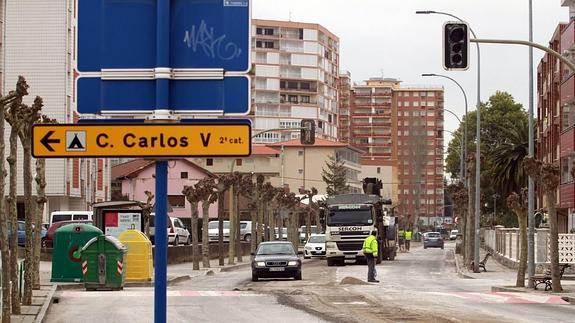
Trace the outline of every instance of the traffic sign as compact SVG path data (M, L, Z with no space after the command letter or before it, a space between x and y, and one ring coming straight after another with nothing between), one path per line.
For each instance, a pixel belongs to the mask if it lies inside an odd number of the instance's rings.
M105 124L42 124L34 125L32 131L32 155L37 158L100 157L155 157L159 158L172 157L234 157L249 156L251 152L251 126L249 122L215 123L206 122L195 124L161 124L157 123L139 124L128 123L122 124L115 123Z
M222 69L228 72L247 73L251 67L250 54L251 21L250 0L170 0L170 56L171 66L160 67L199 69ZM104 69L152 69L156 67L156 18L157 14L156 1L79 0L77 9L78 25L77 30L78 72L100 72Z

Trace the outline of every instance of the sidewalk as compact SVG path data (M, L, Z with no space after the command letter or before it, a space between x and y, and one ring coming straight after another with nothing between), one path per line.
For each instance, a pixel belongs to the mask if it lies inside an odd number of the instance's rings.
M11 315L11 322L16 323L23 323L42 322L47 311L52 302L53 297L56 290L69 289L83 289L83 283L60 283L50 282L52 262L40 261L40 274L41 290L33 290L33 304L30 306L22 306L22 315ZM205 275L212 275L216 273L230 271L245 268L250 266L250 256L243 256L243 262L229 265L226 257L224 266L219 266L219 259L211 259L210 264L211 268L203 268L200 260L200 270L192 271L193 265L191 262L178 264L168 265L167 270L167 284L168 286L197 277ZM154 281L147 282L126 282L124 287L154 287Z
M492 257L487 261L486 266L487 272L474 273L463 266L463 259L461 255L457 254L455 256L458 275L463 278L472 279L479 279L495 281L495 285L492 285L491 290L494 292L514 292L533 293L553 295L559 296L571 304L575 304L575 281L571 280L560 280L564 291L560 293L553 293L550 291L545 291L544 286L539 285L537 290L526 287L515 287L514 285L516 281L517 271L513 269L504 266ZM480 260L485 257L486 251L482 249L480 251Z

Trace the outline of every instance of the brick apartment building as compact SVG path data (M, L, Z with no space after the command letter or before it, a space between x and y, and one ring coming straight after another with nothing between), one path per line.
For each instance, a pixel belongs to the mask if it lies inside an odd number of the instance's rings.
M252 55L254 66L254 75L252 81L252 118L255 131L277 128L298 128L302 118L315 119L317 127L317 136L324 139L336 140L338 135L337 125L338 121L337 91L339 72L339 38L318 24L253 19L252 24ZM266 133L255 138L254 142L269 143L299 138L299 130Z
M545 162L554 163L560 166L561 174L561 180L557 195L557 208L559 228L560 232L568 232L575 227L575 180L571 174L575 161L575 74L556 58L546 54L541 60L537 69L537 77L538 96L537 107L538 111L537 122L537 140L536 145L537 157ZM575 59L575 0L563 0L561 5L570 7L571 16L568 24L558 24L549 42L550 48L569 56L572 60ZM541 188L537 188L537 208L545 211L548 203Z
M362 157L361 162L364 173L385 174L383 182L391 193L391 197L399 203L397 210L401 216L413 223L417 214L425 225L441 224L443 220L444 189L443 178L443 88L403 87L397 79L372 78L361 85L355 85L352 90L351 111L351 141L353 145L368 152Z

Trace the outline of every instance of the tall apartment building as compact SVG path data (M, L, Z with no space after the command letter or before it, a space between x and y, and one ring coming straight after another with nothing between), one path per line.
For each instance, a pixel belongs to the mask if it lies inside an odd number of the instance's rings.
M316 133L318 137L336 141L338 133L337 91L339 67L339 38L322 26L315 24L253 19L252 24L252 57L254 65L254 75L252 79L252 115L255 131L278 128L299 128L301 119L314 119L316 123ZM299 131L290 131L272 132L260 135L253 141L269 143L299 138Z
M352 88L351 73L349 72L341 72L339 76L338 87L339 96L338 105L339 114L338 129L338 141L346 143L350 143L350 135L351 129L350 125L351 101L351 92Z
M373 78L360 85L355 85L352 90L351 111L351 141L353 145L368 152L362 157L361 162L366 174L374 174L384 179L384 185L398 203L397 212L411 223L418 217L426 225L443 221L444 188L443 175L443 88L409 87L402 87L399 80L384 78Z
M74 42L75 20L75 1L65 0L42 1L38 0L5 0L2 46L1 60L2 76L2 93L6 93L14 87L19 75L25 76L30 87L30 94L24 102L30 104L36 95L41 96L44 100L43 113L61 123L75 122L74 73L73 67L76 57ZM80 160L76 159L48 159L46 166L47 191L48 201L46 211L61 210L86 210L92 201L109 199L109 168L107 159ZM22 163L20 151L18 182L19 196L23 195ZM24 215L23 203L19 203L19 217ZM8 128L5 135L7 139L9 132Z

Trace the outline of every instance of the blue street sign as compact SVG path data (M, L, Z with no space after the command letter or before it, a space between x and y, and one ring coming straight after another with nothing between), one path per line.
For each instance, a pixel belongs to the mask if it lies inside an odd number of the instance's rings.
M222 113L239 115L248 113L250 108L250 79L246 76L239 76L235 77L226 77L222 80L170 80L169 105L171 109L183 113ZM78 113L96 114L108 111L151 111L155 109L155 80L102 80L98 78L80 78L76 81Z
M155 66L157 0L79 0L78 5L78 27L77 31L78 53L78 70L81 74L87 72L99 72L103 69L146 69L160 67L205 69L210 68L221 68L228 72L247 72L250 68L250 9L248 0L170 0L170 66Z

